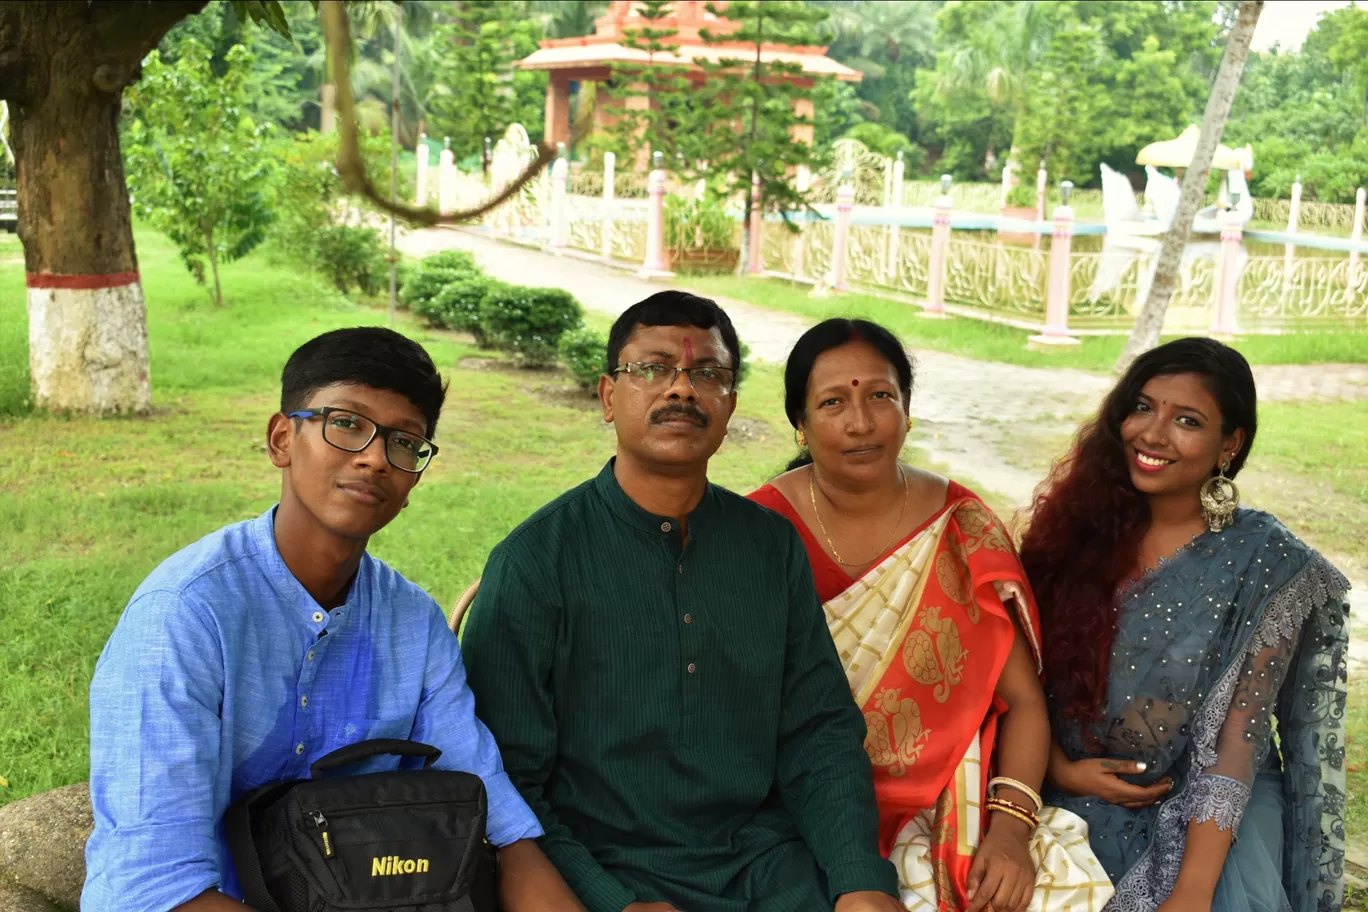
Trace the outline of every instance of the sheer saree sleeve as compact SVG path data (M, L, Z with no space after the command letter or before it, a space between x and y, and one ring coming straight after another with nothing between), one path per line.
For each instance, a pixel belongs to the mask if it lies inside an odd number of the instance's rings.
M1213 820L1222 831L1237 829L1250 796L1254 778L1265 762L1271 747L1274 704L1287 674L1300 634L1295 629L1287 639L1279 636L1273 642L1258 648L1245 659L1238 671L1228 709L1210 751L1198 763L1203 770L1194 777L1185 793L1184 821L1199 823Z

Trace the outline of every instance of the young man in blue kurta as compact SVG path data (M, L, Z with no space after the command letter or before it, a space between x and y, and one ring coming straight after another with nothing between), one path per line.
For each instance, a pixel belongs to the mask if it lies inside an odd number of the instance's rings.
M625 312L612 330L599 397L617 435L617 456L593 479L557 499L519 526L490 556L463 638L472 685L512 778L544 824L543 849L591 912L884 912L900 912L895 870L879 853L877 812L862 716L851 695L821 608L801 540L786 519L706 480L708 460L721 444L733 408L740 346L730 320L713 302L678 292L661 292Z
M272 461L282 472L281 502L259 518L224 527L166 560L135 592L98 662L91 688L91 794L96 825L87 846L87 878L81 904L84 912L241 912L240 892L221 824L229 803L262 783L307 776L311 762L339 747L373 738L414 739L442 750L437 767L479 774L488 792L488 837L500 849L504 909L548 911L579 907L533 841L542 829L503 771L495 743L476 715L458 645L434 599L365 551L369 537L397 516L437 448L430 442L446 391L440 376L423 348L389 329L336 330L304 344L289 360L283 372L281 411L271 416L266 437ZM397 767L398 758L377 758L355 772Z

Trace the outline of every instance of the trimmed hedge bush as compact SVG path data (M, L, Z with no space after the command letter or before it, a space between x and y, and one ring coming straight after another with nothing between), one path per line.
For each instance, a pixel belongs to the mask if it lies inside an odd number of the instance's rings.
M483 276L472 255L463 251L443 251L423 259L414 273L406 279L400 294L400 300L405 306L428 319L434 325L442 325L439 319L435 319L434 299L450 283Z
M561 289L502 286L489 290L480 306L480 325L491 342L512 351L529 364L541 365L554 363L561 337L581 324L582 309L573 296Z
M607 337L583 326L565 333L561 338L558 347L560 358L577 384L591 393L596 390L600 377L606 370Z
M428 319L453 330L470 333L480 347L487 347L489 339L481 323L481 306L491 291L506 287L501 283L482 274L449 282L427 305L433 313Z

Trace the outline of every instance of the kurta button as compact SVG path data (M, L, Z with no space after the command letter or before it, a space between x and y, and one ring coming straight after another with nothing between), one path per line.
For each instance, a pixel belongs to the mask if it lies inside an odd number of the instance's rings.
M691 613L686 613L683 619L685 624L692 624L693 620Z
M302 755L306 746L301 742L296 746L295 751L296 755Z
M312 616L312 620L316 623L321 623L325 618L325 614L321 611L315 611Z
M301 698L301 707L307 708L308 704L308 696L304 694Z
M307 655L307 659L310 661L314 661L315 655L314 650L310 650Z
M693 674L696 672L696 667L695 663L689 663L687 667L688 673Z
M667 533L671 531L672 527L671 523L667 522L661 523L660 530L663 532Z

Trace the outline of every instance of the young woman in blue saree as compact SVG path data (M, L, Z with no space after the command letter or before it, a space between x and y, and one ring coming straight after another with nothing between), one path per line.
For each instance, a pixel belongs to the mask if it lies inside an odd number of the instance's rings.
M1249 454L1257 426L1254 378L1243 356L1209 339L1180 339L1139 357L1038 493L1020 555L1041 610L1047 693L1054 736L1046 801L1081 816L1089 825L1091 846L1117 888L1106 912L1332 912L1342 905L1347 580L1267 513L1239 508L1234 479Z

